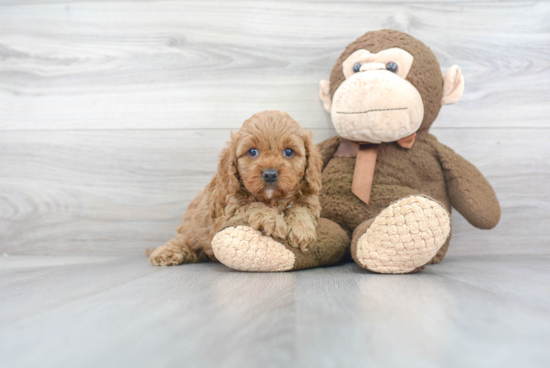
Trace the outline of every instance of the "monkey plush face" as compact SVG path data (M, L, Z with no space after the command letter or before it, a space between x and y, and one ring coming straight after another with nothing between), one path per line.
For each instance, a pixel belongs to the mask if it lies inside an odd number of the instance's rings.
M411 135L421 129L427 129L435 119L442 104L458 102L462 94L464 83L459 67L455 66L442 78L439 64L430 49L413 37L401 32L390 30L382 30L366 34L348 46L333 69L330 81L321 81L320 96L327 111L331 113L333 123L339 135L349 140L374 143L392 142Z
M413 56L405 50L398 48L391 48L374 54L364 49L357 50L342 63L343 73L346 78L335 92L331 109L332 121L339 135L347 139L374 143L389 142L411 135L419 128L423 119L424 111L422 99L418 91L410 82L405 79L413 64Z

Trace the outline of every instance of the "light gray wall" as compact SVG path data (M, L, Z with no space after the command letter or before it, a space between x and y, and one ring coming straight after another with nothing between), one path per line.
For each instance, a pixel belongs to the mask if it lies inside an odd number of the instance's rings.
M550 253L550 2L466 2L438 1L416 4L412 2L264 1L0 1L0 254L141 254L146 247L155 247L174 235L188 203L213 175L219 152L232 131L255 112L267 109L282 109L315 133L316 142L335 134L317 96L319 79L327 79L334 61L347 44L368 30L392 28L407 32L425 42L436 54L444 71L453 64L460 64L466 80L465 95L459 104L444 107L431 132L479 167L493 185L504 209L500 225L493 231L476 230L455 212L451 254Z

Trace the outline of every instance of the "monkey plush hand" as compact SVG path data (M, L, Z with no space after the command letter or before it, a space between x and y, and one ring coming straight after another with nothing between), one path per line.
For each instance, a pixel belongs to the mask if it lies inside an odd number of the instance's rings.
M470 163L428 133L442 105L455 103L460 99L464 88L464 79L458 66L453 66L442 76L439 64L431 50L412 36L393 30L382 30L367 33L351 43L339 57L328 81L320 81L320 97L339 135L318 144L323 157L323 187L321 193L322 216L338 224L352 236L351 251L354 260L361 267L379 273L406 273L418 271L430 263L439 263L446 254L451 235L451 206L458 210L474 227L489 229L497 225L500 217L500 207L492 187L479 171Z

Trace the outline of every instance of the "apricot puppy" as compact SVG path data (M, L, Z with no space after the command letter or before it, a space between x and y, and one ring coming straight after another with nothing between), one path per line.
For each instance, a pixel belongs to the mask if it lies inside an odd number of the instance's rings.
M246 120L239 131L231 134L231 140L222 152L217 172L210 183L195 198L188 207L177 235L164 245L148 253L151 264L165 266L216 260L210 243L216 233L230 226L245 225L277 240L305 252L316 239L316 229L321 209L318 197L321 185L321 158L312 141L310 132L306 132L288 114L278 111L263 111Z

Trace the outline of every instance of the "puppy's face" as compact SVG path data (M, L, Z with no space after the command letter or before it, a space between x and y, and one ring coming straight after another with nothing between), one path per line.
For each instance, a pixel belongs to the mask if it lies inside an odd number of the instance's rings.
M239 138L236 150L238 175L246 189L261 201L266 202L292 196L298 189L300 183L305 176L308 163L306 144L306 134L298 124L285 114L281 116L266 116L248 120L239 132Z

